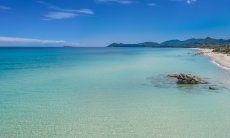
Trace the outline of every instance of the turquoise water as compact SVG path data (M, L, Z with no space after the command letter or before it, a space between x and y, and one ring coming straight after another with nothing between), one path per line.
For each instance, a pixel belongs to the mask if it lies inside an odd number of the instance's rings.
M202 138L224 138L230 137L230 72L222 69L211 63L208 57L200 56L194 56L196 50L186 49L116 48L0 48L0 137L16 137L23 138L40 137L44 138L55 137L96 137L100 138L117 137L131 138L138 137L162 137L183 138L187 137ZM207 85L189 86L176 85L174 79L166 78L165 75L169 73L192 73L205 78L211 83ZM214 91L208 90L208 85L217 85L218 89Z

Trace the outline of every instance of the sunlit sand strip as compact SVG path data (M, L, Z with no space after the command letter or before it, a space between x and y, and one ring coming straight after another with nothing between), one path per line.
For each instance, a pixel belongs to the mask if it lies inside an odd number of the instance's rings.
M226 54L213 52L212 53L213 49L206 49L200 48L197 50L201 51L202 54L207 56L211 57L212 61L212 63L213 63L222 68L228 70L230 70L230 56Z

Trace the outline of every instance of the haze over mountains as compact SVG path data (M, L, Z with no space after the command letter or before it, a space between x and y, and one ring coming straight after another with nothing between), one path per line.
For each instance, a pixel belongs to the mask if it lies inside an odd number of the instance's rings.
M152 42L147 42L135 44L131 44L115 43L109 45L108 47L154 47L158 48L161 47L165 47L186 48L207 47L205 46L217 46L230 45L230 39L227 40L223 39L216 39L209 37L208 37L204 39L194 39L196 38L188 39L183 41L179 40L171 40L160 43Z

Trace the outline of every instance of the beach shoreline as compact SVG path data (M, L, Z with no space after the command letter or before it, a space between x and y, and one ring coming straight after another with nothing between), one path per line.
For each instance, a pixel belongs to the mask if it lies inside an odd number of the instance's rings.
M230 56L226 54L222 53L213 52L213 49L203 48L198 48L196 49L200 51L200 54L207 56L211 58L213 63L222 68L228 70L230 70Z

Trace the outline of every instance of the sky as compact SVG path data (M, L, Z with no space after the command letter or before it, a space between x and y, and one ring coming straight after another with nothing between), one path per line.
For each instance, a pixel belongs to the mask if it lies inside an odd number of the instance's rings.
M0 46L64 46L62 45L85 47L102 47L114 42L121 43L137 43L150 41L159 42L172 39L178 39L182 40L190 38L203 38L207 36L217 38L230 39L230 0L0 0Z

